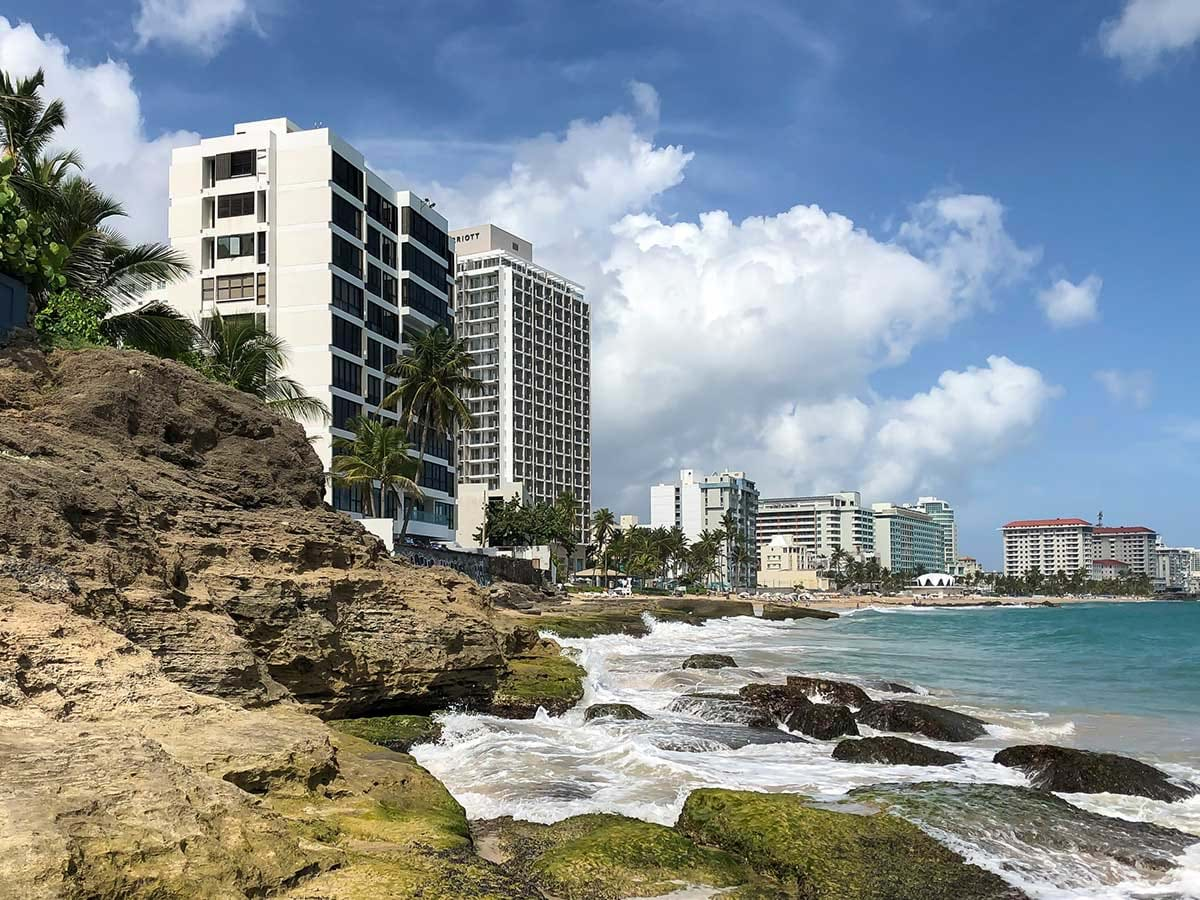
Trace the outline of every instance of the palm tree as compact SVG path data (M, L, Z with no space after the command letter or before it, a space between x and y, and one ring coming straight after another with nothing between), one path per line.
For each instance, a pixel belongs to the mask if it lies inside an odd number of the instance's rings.
M748 586L749 580L749 567L753 559L753 554L744 535L738 535L732 547L732 558L739 581L743 581L743 586Z
M604 587L608 588L608 555L609 547L615 531L615 517L610 509L604 507L593 512L592 519L592 538L598 549L604 583Z
M287 347L284 341L256 323L252 316L237 316L226 319L216 311L204 319L199 330L199 357L194 361L197 369L214 380L234 387L258 398L274 410L299 421L328 418L330 412L324 403L308 395L296 381L282 374L287 362Z
M347 428L355 433L353 438L336 437L333 442L334 455L331 466L331 475L336 485L357 489L364 498L366 517L375 517L375 484L380 487L380 505L385 507L384 499L391 491L402 504L404 495L421 498L421 491L416 483L417 463L410 453L410 446L403 428L382 421L360 416L348 421Z
M469 392L482 386L481 382L468 373L472 358L465 339L456 339L441 325L415 338L407 352L387 372L400 380L398 386L382 400L382 406L390 407L399 402L403 410L406 427L410 430L416 420L420 422L418 445L418 471L423 472L428 435L431 427L443 434L454 434L471 426L473 419L465 398ZM407 513L401 538L406 534L408 519Z
M32 75L14 81L8 73L0 71L0 148L5 156L14 157L18 172L28 167L29 161L38 156L51 142L55 133L66 124L65 105L58 99L46 104L39 95L45 81L43 69L39 69Z

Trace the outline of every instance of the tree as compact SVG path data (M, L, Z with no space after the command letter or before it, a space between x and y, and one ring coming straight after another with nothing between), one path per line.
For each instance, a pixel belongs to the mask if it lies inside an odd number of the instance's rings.
M417 464L411 454L405 431L401 428L383 421L360 416L348 421L347 428L355 433L353 438L334 437L331 475L335 484L357 490L363 498L366 517L376 517L375 484L380 488L380 506L386 508L385 497L392 492L401 504L405 496L421 498L421 491L416 482Z
M754 553L749 546L745 536L739 534L733 544L732 557L737 576L744 586L749 586L749 567L754 560Z
M453 435L472 424L473 418L465 398L469 392L482 386L481 382L468 373L472 360L466 339L456 339L441 325L414 338L408 351L388 369L388 373L398 378L398 386L383 399L381 406L400 405L407 428L411 430L415 422L419 422L418 453L418 470L423 472L429 432L431 428L442 434ZM408 517L406 513L403 537L406 532Z
M598 550L604 586L608 588L608 552L616 527L614 515L610 509L604 507L594 511L592 518L592 539Z
M733 587L732 564L732 548L738 529L738 522L732 510L727 509L721 516L720 530L723 535L723 559L725 571L724 580L727 591Z
M254 316L238 316L226 318L215 312L203 320L199 332L198 355L191 361L199 371L218 382L232 386L261 400L268 406L282 414L298 420L327 418L330 414L324 403L308 395L296 381L282 374L287 358L286 342L256 323Z
M40 92L44 85L44 70L38 69L33 75L15 80L6 72L0 72L0 147L4 156L14 159L18 172L29 167L29 161L37 157L51 142L55 133L65 125L66 118L65 107L60 99L45 103Z

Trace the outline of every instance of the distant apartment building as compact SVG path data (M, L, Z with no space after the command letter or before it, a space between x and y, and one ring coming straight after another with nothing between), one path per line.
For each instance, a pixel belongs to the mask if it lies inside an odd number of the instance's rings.
M1092 556L1098 559L1114 559L1128 564L1132 572L1153 578L1157 573L1156 547L1159 539L1155 530L1142 526L1121 526L1113 527L1097 525L1092 529Z
M875 531L875 547L881 566L893 572L942 572L945 568L945 545L942 527L928 513L910 506L900 506L888 503L877 503L872 506Z
M1155 589L1163 591L1179 591L1191 593L1200 592L1200 549L1188 547L1174 547L1158 546L1155 552L1155 570L1152 578Z
M1092 561L1095 557L1093 551L1093 525L1085 520L1077 518L1014 520L1002 526L1005 575L1018 577L1035 568L1044 574L1053 574L1060 570L1069 574L1081 570L1090 571Z
M462 484L483 484L492 492L505 485L520 484L531 502L553 502L566 492L578 501L578 537L581 544L590 542L591 501L590 310L581 287L533 261L533 244L490 223L451 232L456 249L455 312L459 336L466 338L474 361L470 372L483 384L467 398L474 422L460 437L459 479Z
M690 542L697 540L702 532L722 529L726 513L733 517L734 537L744 542L750 553L750 561L741 568L730 565L732 588L754 587L757 562L755 547L759 497L755 484L742 472L726 470L701 477L692 469L683 469L678 482L651 486L651 528L680 528Z
M622 514L619 519L618 531L625 532L636 529L640 527L640 516L628 514Z
M233 133L173 150L170 171L169 241L192 264L191 276L164 289L164 300L197 323L218 313L226 320L252 319L286 341L288 352L286 375L330 408L332 420L306 422L306 429L321 463L329 469L335 437L352 437L349 422L364 413L398 423L402 410L380 406L396 383L386 371L412 337L437 326L454 327L450 304L454 254L445 219L425 200L390 185L367 167L361 153L326 128L302 129L286 118L236 124ZM417 477L425 498L413 505L409 535L439 541L452 539L455 521L455 456L452 436L433 434L428 440L423 468ZM357 516L366 508L358 489L330 488L329 500L336 508ZM387 519L402 517L390 494L375 505Z
M1115 579L1131 572L1131 566L1126 562L1115 559L1094 559L1091 564L1090 577L1097 580L1106 580Z
M920 497L913 506L929 515L942 529L944 550L944 560L940 570L950 573L957 567L959 557L957 525L953 507L947 502L935 497Z
M820 575L821 558L814 549L800 539L792 535L778 535L758 548L759 558L759 567L757 575L757 588L791 590L799 588L808 590L828 588L829 582Z
M760 549L777 536L794 536L800 543L813 549L818 556L828 560L836 547L858 559L870 558L876 554L875 519L871 510L863 508L859 492L848 491L831 494L801 497L764 499L759 502L756 539Z

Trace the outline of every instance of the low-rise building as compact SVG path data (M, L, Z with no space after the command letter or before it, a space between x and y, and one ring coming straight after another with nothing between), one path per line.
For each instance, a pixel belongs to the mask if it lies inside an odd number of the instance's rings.
M960 579L972 577L983 572L983 567L975 558L968 556L959 556L950 571L954 575Z
M619 520L619 532L626 532L640 527L640 516L628 514L622 514Z
M1090 577L1096 580L1110 580L1123 576L1132 570L1129 563L1116 559L1096 559L1092 561Z
M777 535L767 543L759 547L759 569L757 575L758 588L793 590L797 589L812 590L829 589L830 582L819 574L821 559L807 543L792 535Z
M915 508L886 503L877 503L872 506L875 522L875 547L881 566L895 572L938 572L944 569L944 538L942 528L929 514Z

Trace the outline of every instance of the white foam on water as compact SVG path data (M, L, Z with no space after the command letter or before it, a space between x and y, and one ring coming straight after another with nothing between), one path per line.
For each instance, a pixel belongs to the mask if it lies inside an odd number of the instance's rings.
M836 741L753 743L731 749L721 738L744 726L706 721L702 715L668 708L678 696L696 691L734 693L746 683L783 680L786 673L818 674L802 665L806 649L838 643L836 633L823 638L807 627L746 617L711 621L702 626L653 622L648 637L556 638L587 670L584 700L562 716L515 721L461 712L442 715L442 740L414 748L414 756L447 786L472 818L514 817L546 824L583 813L612 812L666 825L673 825L690 791L704 787L797 793L831 801L858 787L887 782L951 781L1027 785L1024 774L990 762L997 748L1014 743L1050 742L1074 732L1075 722L1034 711L967 707L944 695L934 701L992 721L985 736L968 744L917 740L964 756L964 762L943 768L840 763L830 757ZM1114 863L1103 871L1089 870L1087 861L1022 843L986 851L954 836L930 832L972 860L1042 900L1124 900L1147 897L1200 896L1200 850L1189 851L1171 874L1152 877ZM1069 802L1100 814L1169 826L1200 835L1200 797L1174 804L1110 795L1064 795ZM627 703L653 717L648 721L584 720L585 707L594 703ZM740 668L679 670L686 656L709 652L732 654ZM821 676L858 682L874 697L889 696L871 686L871 681L822 671ZM1170 772L1195 780L1200 773L1178 764ZM925 613L931 610L881 607L880 611ZM704 750L667 749L673 736L680 746ZM880 733L860 725L864 737Z

